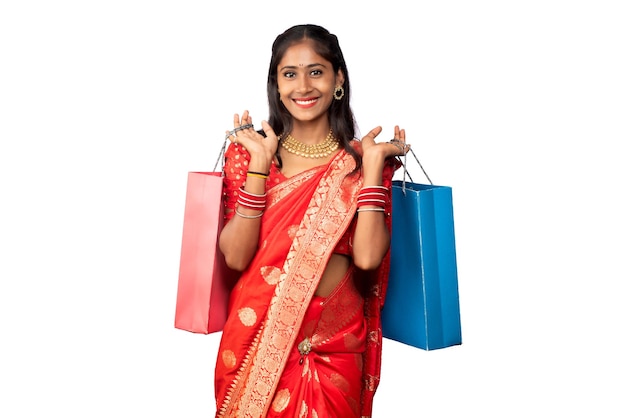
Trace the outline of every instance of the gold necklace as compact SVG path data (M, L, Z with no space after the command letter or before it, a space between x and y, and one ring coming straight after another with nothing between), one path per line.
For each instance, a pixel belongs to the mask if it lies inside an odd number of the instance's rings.
M303 157L310 158L323 158L328 156L338 149L339 145L338 140L334 137L332 128L323 142L312 145L305 144L299 141L289 134L280 142L283 148L290 153Z

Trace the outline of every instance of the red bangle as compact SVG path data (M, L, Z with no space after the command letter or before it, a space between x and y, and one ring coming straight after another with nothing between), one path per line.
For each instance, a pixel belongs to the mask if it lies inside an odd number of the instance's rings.
M357 208L364 206L374 206L384 208L388 204L389 200L388 189L384 186L366 186L361 189L357 197Z
M237 202L240 206L252 209L260 210L264 210L266 206L266 194L260 195L248 192L241 187L239 190L239 194Z

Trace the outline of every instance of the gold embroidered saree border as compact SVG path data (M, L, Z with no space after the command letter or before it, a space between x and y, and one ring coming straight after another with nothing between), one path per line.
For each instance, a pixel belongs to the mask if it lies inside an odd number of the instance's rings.
M356 209L355 195L361 184L361 178L356 175L354 179L347 177L354 168L354 160L343 150L331 164L316 190L307 209L284 265L284 269L269 307L263 333L247 379L249 383L244 390L238 410L244 412L244 416L257 418L265 415L270 405L276 386L284 368L290 349L294 343L308 305L316 289L331 253L327 250L334 247L350 224ZM351 196L350 201L344 201L346 195ZM346 193L345 186L353 188Z

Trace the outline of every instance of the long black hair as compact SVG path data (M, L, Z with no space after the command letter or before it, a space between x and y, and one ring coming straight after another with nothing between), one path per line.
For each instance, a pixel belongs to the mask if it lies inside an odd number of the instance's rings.
M280 135L285 135L291 132L293 125L292 117L280 100L278 89L278 66L288 48L294 44L306 40L313 40L316 53L331 63L335 74L341 70L344 76L344 97L340 100L333 100L328 112L330 126L339 143L356 161L356 171L360 168L362 161L361 157L349 143L355 138L355 120L350 104L351 93L349 75L342 51L337 37L321 26L310 24L292 26L276 38L272 46L272 54L269 66L267 85L267 91L269 107L269 118L268 122L275 132Z

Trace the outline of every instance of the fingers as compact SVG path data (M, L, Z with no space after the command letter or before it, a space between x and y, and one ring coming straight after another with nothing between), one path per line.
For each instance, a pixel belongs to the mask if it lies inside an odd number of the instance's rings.
M398 143L397 142L405 143L406 139L406 134L405 130L396 125L394 128L394 137L390 142ZM374 140L382 131L382 127L378 126L370 131L368 134L363 137L363 139Z
M234 129L226 132L226 139L228 139L232 142L237 143L237 133L241 131L247 131L252 130L254 133L254 127L252 121L252 119L247 110L245 110L240 119L239 114L234 114L233 121Z
M410 144L407 144L399 140L391 140L390 143L396 147L397 151L396 155L405 155L410 148Z
M406 134L404 129L400 129L397 125L394 128L394 138L388 142L397 147L398 155L405 155L410 148L410 144L406 144Z
M277 136L272 128L267 121L264 120L260 123L262 124L262 128L265 133L267 138L270 138L276 140L277 138Z
M378 126L373 129L366 135L362 138L364 139L368 139L374 141L374 140L382 131L382 127Z
M237 114L235 114L234 127L235 125L235 132L242 131L246 131L244 130L250 129L254 130L253 124L252 122L252 118L247 110L245 110L242 115L240 121Z
M234 128L237 128L243 125L252 124L252 119L250 115L248 110L245 110L240 119L239 114L236 113L234 114L233 123Z
M245 110L241 118L241 125L253 124L252 123L252 119L247 110Z
M398 125L397 124L394 128L394 139L401 140L399 141L405 142L406 138L405 131L404 129L400 129Z
M244 111L240 118L239 114L234 114L233 121L234 128L230 131L226 131L226 139L230 140L233 143L242 145L250 149L258 147L254 144L263 144L262 146L276 149L278 142L278 138L273 129L266 120L261 122L261 123L268 142L254 129L251 116L249 115L248 111Z

